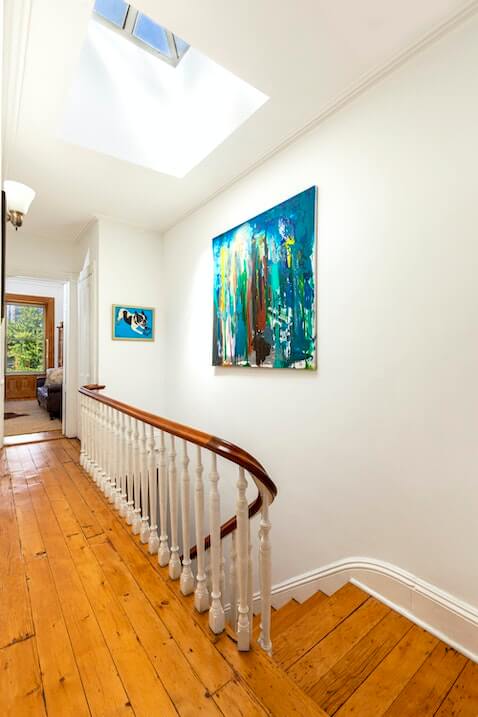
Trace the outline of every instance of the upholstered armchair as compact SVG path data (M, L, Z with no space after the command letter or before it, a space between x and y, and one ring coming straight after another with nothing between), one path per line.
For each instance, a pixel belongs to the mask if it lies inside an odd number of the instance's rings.
M63 370L61 369L48 369L46 377L37 378L37 398L39 405L48 411L51 419L57 418L62 419L62 396Z

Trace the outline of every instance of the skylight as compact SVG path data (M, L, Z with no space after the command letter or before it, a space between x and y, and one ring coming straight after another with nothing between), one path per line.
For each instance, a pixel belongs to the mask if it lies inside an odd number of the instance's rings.
M62 140L175 177L183 177L209 155L259 109L269 99L266 95L209 58L194 47L184 48L166 29L152 22L153 27L142 21L138 12L128 7L128 11L135 14L135 26L138 37L126 36L123 29L115 27L112 20L99 21L97 12L92 15L64 113L60 133ZM122 24L126 3L120 8L102 0L102 10ZM171 58L182 56L180 61L169 60L165 54L164 33L168 39L167 48L171 48L171 36L174 41Z
M147 16L137 10L131 5L123 0L96 0L94 10L98 18L112 26L134 42L156 54L171 64L176 65L188 49L190 45L162 26L156 23Z

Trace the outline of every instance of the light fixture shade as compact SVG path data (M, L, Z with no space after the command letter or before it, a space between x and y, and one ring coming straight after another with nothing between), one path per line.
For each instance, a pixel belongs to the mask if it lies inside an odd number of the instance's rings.
M15 181L5 180L4 185L4 189L6 194L7 210L8 211L18 212L24 215L26 214L36 194L36 192L26 185Z

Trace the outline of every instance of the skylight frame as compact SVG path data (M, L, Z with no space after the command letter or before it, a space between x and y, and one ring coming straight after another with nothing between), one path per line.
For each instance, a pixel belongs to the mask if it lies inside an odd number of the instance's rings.
M124 23L122 28L93 10L93 19L108 28L125 37L143 50L164 61L173 67L177 66L181 60L189 50L189 44L184 52L180 55L177 49L175 40L174 33L162 25L160 26L164 31L166 35L170 54L169 56L156 49L144 41L134 36L133 32L139 15L143 14L129 3Z

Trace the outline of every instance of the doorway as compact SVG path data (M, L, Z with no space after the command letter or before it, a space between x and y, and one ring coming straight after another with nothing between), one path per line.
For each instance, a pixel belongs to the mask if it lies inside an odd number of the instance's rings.
M64 357L64 330L65 326L64 305L65 286L63 281L35 279L23 277L13 277L6 280L5 311L5 386L4 437L40 436L53 437L62 435L62 423L65 410L63 383Z

